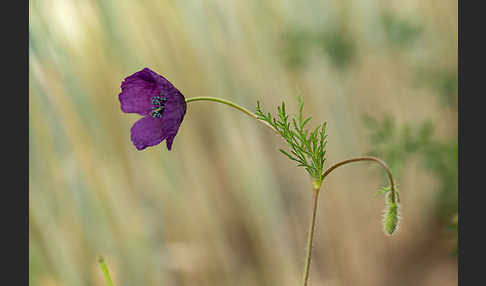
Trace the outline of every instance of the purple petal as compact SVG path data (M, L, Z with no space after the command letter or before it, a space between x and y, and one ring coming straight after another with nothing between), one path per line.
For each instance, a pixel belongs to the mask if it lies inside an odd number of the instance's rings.
M121 87L122 91L119 95L119 99L122 111L129 113L137 113L141 115L147 115L152 109L151 98L160 94L159 85L154 77L155 73L147 68L144 69L135 73L128 77L122 82Z
M135 123L131 129L131 137L132 141L138 150L142 150L147 147L157 145L165 139L168 150L171 150L172 144L186 112L186 104L184 96L167 79L147 68L144 69L126 78L121 86L122 92L119 96L120 103L123 111L138 113L146 116ZM154 118L151 113L153 107L159 107L151 105L153 96L160 96L164 98L164 103L163 110L160 118Z
M168 150L171 150L172 144L174 139L183 120L184 116L186 112L186 103L184 98L182 94L177 91L177 92L168 97L168 101L165 107L164 113L162 117L164 133L167 137L166 143Z
M168 150L170 151L172 146L173 141L175 137L180 126L181 121L170 120L172 121L163 120L163 124L164 134L167 134L166 139L166 145Z
M131 130L131 140L135 146L138 150L142 150L150 146L156 145L163 141L167 136L164 130L163 126L163 122L161 118L155 118L149 115L140 119L132 126Z

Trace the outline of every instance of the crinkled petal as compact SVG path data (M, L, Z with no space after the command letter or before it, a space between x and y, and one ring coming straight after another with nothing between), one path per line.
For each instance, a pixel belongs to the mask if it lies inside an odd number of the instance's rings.
M135 73L128 77L122 82L121 87L122 91L119 95L119 99L122 111L129 113L137 113L141 115L147 115L152 109L151 98L160 94L159 86L153 72L147 68Z
M136 122L134 124L131 129L131 140L135 146L138 150L142 150L150 146L156 145L163 141L167 136L163 127L163 120L160 118L155 118L149 115L140 119Z
M166 145L168 150L171 150L172 144L175 137L178 131L180 124L180 122L172 120L173 121L166 121L165 119L163 127L165 134L167 134L166 139Z
M172 144L182 122L186 112L186 103L184 97L178 91L167 98L169 99L165 107L164 113L162 117L164 133L167 137L166 143L168 150L171 150Z

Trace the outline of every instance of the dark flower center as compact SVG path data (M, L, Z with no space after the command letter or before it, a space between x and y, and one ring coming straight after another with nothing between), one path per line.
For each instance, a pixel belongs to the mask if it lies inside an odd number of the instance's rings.
M167 102L167 98L161 94L162 95L158 96L152 97L151 104L152 102L152 110L150 113L151 116L155 118L161 118L165 108L165 103Z

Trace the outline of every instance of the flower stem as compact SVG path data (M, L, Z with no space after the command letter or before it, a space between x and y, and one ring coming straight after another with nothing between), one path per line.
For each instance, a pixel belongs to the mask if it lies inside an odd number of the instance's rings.
M238 110L248 115L259 122L263 124L277 134L279 134L277 130L272 126L266 122L262 120L260 120L256 114L241 106L230 101L223 99L212 97L192 97L186 99L186 103L188 103L196 101L210 101L225 104Z
M113 282L110 275L109 271L106 264L105 263L103 257L100 256L98 261L103 272L106 280L107 285L110 286L114 286Z
M393 202L395 202L396 192L392 174L389 168L385 162L375 157L367 156L369 157L359 157L346 160L337 163L327 169L322 175L322 181L328 175L335 169L343 165L350 163L362 161L373 161L381 165L387 173L390 184L391 190L391 198Z
M313 184L313 205L311 222L307 241L306 258L303 279L303 285L307 286L309 275L311 260L313 239L314 233L316 216L317 212L317 205L320 188L320 184ZM381 165L385 170L388 176L390 182L391 190L391 197L392 201L395 201L396 193L395 187L392 174L389 168L385 162L375 157L367 156L369 157L359 157L346 160L337 163L330 167L322 174L321 178L321 182L323 182L325 177L331 173L335 169L346 164L355 162L364 161L373 161Z
M316 218L318 202L318 198L320 190L319 188L313 187L313 205L311 221L308 233L308 236L306 250L306 258L303 277L303 285L306 286L308 281L311 261L312 249Z

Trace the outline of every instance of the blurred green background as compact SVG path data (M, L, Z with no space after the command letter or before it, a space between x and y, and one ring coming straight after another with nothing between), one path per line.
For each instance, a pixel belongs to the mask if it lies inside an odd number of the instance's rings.
M226 106L207 102L189 103L185 119L169 153L164 144L138 152L129 139L129 128L141 116L122 112L117 98L123 78L147 66L168 78L186 97L211 96L229 99L254 111L258 99L265 111L275 112L276 105L285 99L289 112L296 113L298 93L304 98L304 113L313 117L310 127L327 120L327 165L350 157L371 154L381 157L391 166L401 191L402 221L397 235L387 238L382 231L383 197L372 196L386 182L383 171L374 163L360 163L341 168L326 179L320 200L309 285L457 285L457 51L458 37L457 0L408 1L271 1L245 0L116 1L30 0L29 68L30 204L29 276L31 285L106 285L96 259L103 254L117 285L300 285L304 262L306 233L310 216L312 194L308 175L277 151L285 143L262 125Z

